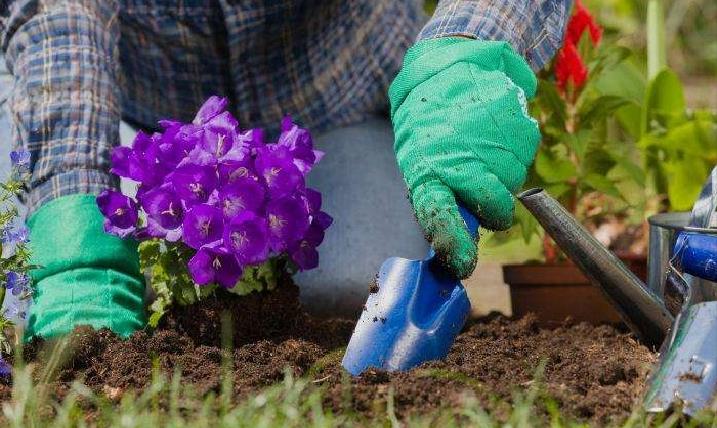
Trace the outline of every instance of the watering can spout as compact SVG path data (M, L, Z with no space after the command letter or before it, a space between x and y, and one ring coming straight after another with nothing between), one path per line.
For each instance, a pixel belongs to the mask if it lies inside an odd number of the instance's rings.
M650 290L613 254L609 251L586 230L560 204L542 189L537 188L526 191L516 196L538 221L566 255L570 258L591 281L601 289L620 314L623 320L642 341L649 346L658 348L663 341L674 320L672 315L665 307L661 299Z

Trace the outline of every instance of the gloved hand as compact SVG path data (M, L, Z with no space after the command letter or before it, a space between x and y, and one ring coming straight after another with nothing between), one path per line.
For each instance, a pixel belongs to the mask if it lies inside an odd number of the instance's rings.
M475 267L477 256L476 243L466 230L456 205L457 199L479 218L482 226L491 230L505 230L511 226L514 208L513 193L519 190L525 181L527 170L533 159L540 139L539 124L528 115L525 100L534 96L537 85L536 77L523 58L514 52L508 43L457 38L439 38L419 42L407 52L402 69L393 82L389 91L397 161L409 189L409 195L418 220L432 243L440 260L458 277L464 278L470 275Z
M30 272L34 282L34 294L25 335L26 340L36 335L46 338L66 334L79 325L89 325L95 328L107 327L124 338L145 325L144 296L144 281L140 273L136 242L129 239L123 240L103 232L103 217L98 209L93 195L73 195L58 198L42 206L28 221L32 254L32 264L40 267Z

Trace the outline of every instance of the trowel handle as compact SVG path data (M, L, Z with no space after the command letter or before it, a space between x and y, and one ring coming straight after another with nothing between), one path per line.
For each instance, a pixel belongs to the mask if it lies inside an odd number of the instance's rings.
M717 281L717 235L713 235L691 232L681 232L678 236L674 249L676 268L681 271L697 277L711 281Z
M479 221L473 216L469 210L460 204L458 204L458 208L461 215L471 236L475 238L479 228ZM427 259L431 259L435 256L435 252L433 246L431 246L427 255Z
M466 208L460 204L458 204L459 211L462 217L471 236L475 238L475 237L478 232L479 226L479 222L477 218Z

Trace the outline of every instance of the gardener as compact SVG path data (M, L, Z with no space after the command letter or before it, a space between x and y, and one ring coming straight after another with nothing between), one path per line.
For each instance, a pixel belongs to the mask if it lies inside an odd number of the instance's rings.
M276 127L286 112L319 135L318 145L328 156L309 178L324 195L324 207L336 220L321 250L321 267L298 277L308 305L333 311L359 308L372 275L387 256L421 257L426 250L424 232L450 270L463 279L476 267L477 250L457 211L457 199L476 214L486 228L504 230L512 224L513 194L521 187L540 138L537 123L526 114L525 101L537 90L533 70L541 69L558 47L570 5L568 0L443 0L425 26L420 0L251 1L233 0L12 0L0 6L0 44L14 81L8 104L12 142L32 152L32 179L26 196L35 264L36 293L27 333L46 337L66 333L76 325L107 326L124 336L143 326L143 281L139 271L136 244L104 234L94 195L118 184L108 170L110 149L120 143L119 119L148 130L162 117L187 118L210 94L227 96L242 126ZM387 91L391 107L392 127L387 118Z

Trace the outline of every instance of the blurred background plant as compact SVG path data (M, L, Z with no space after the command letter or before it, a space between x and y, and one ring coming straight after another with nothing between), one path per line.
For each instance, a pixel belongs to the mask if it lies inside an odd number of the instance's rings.
M14 327L25 319L27 309L32 297L31 279L29 273L29 266L30 253L28 247L29 238L28 231L20 217L16 200L16 196L22 189L29 178L30 152L19 151L10 153L12 165L10 175L4 182L0 183L0 303L4 303L3 308L0 312L0 378L10 377L11 370L5 359L15 348L13 338L22 336L14 334Z

